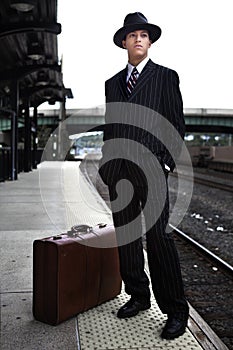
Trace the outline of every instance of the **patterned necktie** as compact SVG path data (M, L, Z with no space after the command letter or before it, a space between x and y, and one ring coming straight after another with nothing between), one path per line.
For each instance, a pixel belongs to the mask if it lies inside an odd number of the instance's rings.
M138 72L135 66L134 68L127 83L127 89L129 94L131 94L131 93L134 88L135 87L138 75Z

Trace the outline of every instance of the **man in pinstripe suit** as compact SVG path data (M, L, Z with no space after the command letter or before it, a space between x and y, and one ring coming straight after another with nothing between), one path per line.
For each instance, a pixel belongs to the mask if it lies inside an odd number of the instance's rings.
M106 101L106 128L104 134L103 158L100 163L99 172L104 182L108 185L110 198L112 202L121 196L131 200L130 204L123 210L113 211L113 219L117 234L119 227L125 227L146 207L144 214L146 226L148 221L152 218L160 202L158 194L161 190L166 195L161 212L153 225L147 229L146 238L148 261L153 292L161 311L168 316L166 324L160 336L166 339L173 339L183 334L187 325L188 313L188 306L184 293L178 255L171 234L166 232L169 214L169 203L167 185L167 178L169 171L173 171L176 162L166 147L151 133L134 125L114 124L114 112L107 106L115 103L139 105L154 111L170 122L183 140L184 134L184 124L182 98L179 88L179 79L176 72L152 62L148 57L148 51L151 46L161 36L161 30L158 26L149 23L142 13L137 12L129 14L125 17L124 24L114 35L114 43L119 47L128 51L128 62L127 67L108 80L105 85ZM135 316L140 312L150 308L150 297L149 280L144 270L144 261L142 239L140 233L142 227L140 220L136 220L132 230L137 232L134 240L130 238L126 244L119 244L119 253L121 274L125 285L125 292L131 296L129 301L118 310L117 317L124 318ZM141 158L148 168L149 177L154 180L154 188L151 195L146 177L142 170L132 161L124 159L124 155L104 163L107 141L126 137L140 144L149 152L141 152ZM127 198L127 191L121 190L116 191L116 185L120 179L128 179L134 187L133 197ZM161 177L157 166L152 164L154 155L158 161L163 174L163 181L157 180ZM125 237L130 237L130 233L125 228ZM172 147L177 148L174 139ZM113 158L115 150L111 149ZM133 71L134 77L130 77ZM148 200L149 205L145 205Z

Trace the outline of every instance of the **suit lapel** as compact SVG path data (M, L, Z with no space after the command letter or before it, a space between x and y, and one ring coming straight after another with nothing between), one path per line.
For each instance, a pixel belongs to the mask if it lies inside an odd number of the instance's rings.
M118 79L118 84L121 92L125 100L126 99L127 101L128 97L128 96L126 84L127 66L125 69L126 70L122 70L120 75Z
M128 101L131 101L138 93L148 81L150 78L155 72L155 65L150 59L142 71L132 92L128 99Z

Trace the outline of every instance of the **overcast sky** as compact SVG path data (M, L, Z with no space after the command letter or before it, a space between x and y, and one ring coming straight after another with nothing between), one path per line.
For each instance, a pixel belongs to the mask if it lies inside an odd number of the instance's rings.
M141 12L147 17L149 22L160 26L162 30L162 36L149 50L149 56L154 62L171 68L177 71L180 77L180 85L185 108L233 108L233 39L232 0L167 0L135 1L120 0L112 1L100 0L96 1L58 0L58 20L62 25L62 33L58 36L59 50L59 56L63 55L63 73L65 86L72 89L74 96L73 100L67 99L66 108L89 108L104 104L104 81L124 68L127 63L127 55L126 51L115 46L112 39L115 32L122 26L126 14L137 11Z

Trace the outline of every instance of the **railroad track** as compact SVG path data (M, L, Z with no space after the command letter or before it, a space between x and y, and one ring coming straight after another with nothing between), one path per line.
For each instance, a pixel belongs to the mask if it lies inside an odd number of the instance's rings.
M190 303L201 316L214 331L226 346L231 350L233 349L233 267L217 256L205 247L200 244L179 229L174 228L174 236L177 248L179 253L184 282L185 292L187 298Z
M195 171L193 176L183 173L179 173L179 177L185 180L192 181L195 183L218 189L220 189L229 192L233 193L233 177L229 178L228 177L227 175L219 174L218 173L214 174L213 171L211 174ZM91 156L90 159L86 160L82 163L86 165L83 168L83 172L84 170L86 177L90 177L91 174L89 173L88 168L89 167L95 168L95 173L97 172L98 168L98 162L99 161L94 158L92 160ZM173 177L178 177L178 175L175 171L169 174ZM224 182L225 179L229 181ZM231 185L231 181L232 179L232 183Z
M188 300L193 307L214 331L226 346L229 350L233 350L233 267L217 256L205 247L177 228L172 226L177 247L180 256L180 260L183 274L185 291ZM94 184L102 198L105 200L106 204L110 206L108 195L108 190L106 186L96 178L98 167L98 162L90 160L82 164L82 170L88 181ZM220 350L221 347L216 346L216 350ZM209 185L206 181L201 184ZM213 186L216 188L216 184ZM227 190L224 186L224 190Z
M177 237L178 237L189 244L194 247L194 249L204 256L212 262L214 263L214 266L217 266L226 273L231 276L231 277L233 281L233 266L232 266L216 255L202 245L197 242L197 241L193 239L188 235L183 232L179 229L170 224L170 226L173 230Z
M179 174L179 177L186 180L190 181L194 181L194 183L201 184L210 187L223 190L229 192L233 192L233 185L232 185L229 183L224 183L220 181L218 181L218 177L216 175L216 179L206 178L198 176L198 174L194 175L194 177L191 176L186 174ZM170 176L177 177L178 177L178 175L175 171L174 173L170 173Z

